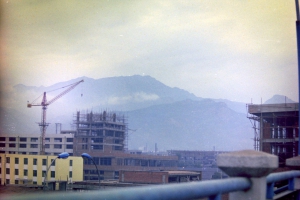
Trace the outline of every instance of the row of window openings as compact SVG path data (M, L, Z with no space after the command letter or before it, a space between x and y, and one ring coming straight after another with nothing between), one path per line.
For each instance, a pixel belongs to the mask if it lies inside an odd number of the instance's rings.
M28 158L24 158L23 161L24 165L28 165ZM47 165L47 161L46 159L42 159L42 165L46 165L45 166ZM33 161L33 165L37 165L37 159L34 158ZM6 157L6 163L10 163L10 157ZM19 164L19 158L15 158L15 164ZM73 160L69 160L69 166L73 166ZM55 166L55 161L53 162L54 159L51 159L51 161L52 165L50 166ZM1 156L0 158L0 164L1 162Z
M91 138L91 143L103 143L103 138ZM115 144L119 144L123 143L123 140L117 139L115 139L114 142ZM84 143L88 143L88 138L81 138L81 142ZM79 139L78 140L80 143Z
M37 155L40 153L38 152L24 152L12 151L8 151L9 154L21 154L26 155L28 153L30 155ZM45 155L52 155L52 153L46 152L45 151ZM1 153L5 154L7 152L3 151L0 151L0 155ZM53 153L53 155L57 155L56 156L60 154L61 153ZM73 156L73 153L69 153L69 156Z
M90 145L90 149L93 150L103 150L103 145ZM113 150L115 150L119 151L123 150L123 147L121 146L113 146ZM88 149L88 145L84 144L83 146L82 144L82 149Z
M104 136L103 132L101 131L92 131L91 133L88 131L81 131L77 134L79 135L83 135L98 136ZM107 131L105 134L105 136L112 137L122 137L124 136L123 132L115 132L115 133L112 131Z
M54 144L54 149L62 149L62 145L60 144ZM27 144L19 144L19 148L27 148ZM30 144L30 148L38 148L38 144ZM8 144L10 146L8 147L15 148L16 146L16 144L14 143ZM66 149L73 149L73 145L66 145ZM5 144L6 143L0 143L0 147L6 147ZM50 144L45 144L45 148L50 148Z
M55 178L55 171L50 171L50 176L51 178ZM23 176L28 176L28 171L29 170L25 169L23 171ZM37 177L37 170L33 170L33 177ZM15 169L15 171L14 175L19 175L19 169ZM6 168L6 174L10 174L10 168ZM42 172L42 177L45 177L46 172L44 169ZM69 171L69 178L72 178L72 171ZM1 170L3 168L0 168L0 174L2 173Z
M27 138L25 137L20 137L19 141L22 142L27 142ZM38 142L39 138L30 138L30 142ZM54 138L54 142L62 142L62 138ZM9 141L17 141L16 137L9 137ZM67 140L67 142L73 142L73 138L66 138ZM0 137L0 141L6 141L6 137ZM50 142L50 138L45 138L46 143L47 142Z

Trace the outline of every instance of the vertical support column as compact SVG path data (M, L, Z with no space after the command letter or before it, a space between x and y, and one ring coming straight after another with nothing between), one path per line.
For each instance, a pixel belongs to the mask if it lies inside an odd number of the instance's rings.
M233 192L229 194L229 200L252 199L266 199L266 193L267 189L266 182L266 176L278 167L278 157L267 153L250 150L243 150L245 151L240 151L223 154L218 155L217 160L218 167L224 171L227 174L232 177L246 177L250 179L252 183L252 187L246 191L241 191Z
M296 22L296 31L297 43L297 47L298 65L298 94L299 96L298 101L300 104L300 22L299 5L298 0L295 0L296 14L297 19ZM298 128L299 126L300 124L300 109L298 109ZM298 155L300 155L300 141L298 141ZM299 127L298 129L298 138L300 138L300 129Z

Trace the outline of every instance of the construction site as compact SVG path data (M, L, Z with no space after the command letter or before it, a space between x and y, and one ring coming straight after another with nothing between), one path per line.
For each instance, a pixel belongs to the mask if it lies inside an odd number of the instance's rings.
M93 157L94 163L90 160L85 160L84 165L84 180L113 179L119 179L119 170L173 170L177 169L177 164L178 160L177 156L169 156L147 155L131 154L127 152L128 146L128 128L127 119L124 115L113 112L105 111L98 112L76 112L74 123L77 129L69 131L65 130L61 131L62 134L74 134L73 147L73 156L80 156L84 153L87 153ZM100 177L98 177L97 171L95 168L94 164L98 166Z
M289 158L294 157L298 155L298 133L299 125L298 123L299 117L298 113L299 109L299 103L281 103L279 104L251 104L247 105L248 107L248 116L246 116L250 119L254 132L254 149L258 151L262 151L268 153L279 156L279 163L281 167L285 167L285 160Z

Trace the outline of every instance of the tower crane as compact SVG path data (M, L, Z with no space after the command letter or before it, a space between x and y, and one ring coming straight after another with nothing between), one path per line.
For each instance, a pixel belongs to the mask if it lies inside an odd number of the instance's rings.
M41 133L42 139L40 149L40 154L43 155L45 154L45 137L46 129L49 124L50 123L46 123L46 114L47 106L48 106L69 92L82 82L84 82L84 80L80 80L80 81L74 83L63 87L58 89L66 88L67 86L67 89L62 92L49 101L47 101L46 92L43 93L43 98L41 103L34 103L34 101L31 103L27 102L27 107L30 108L33 106L41 106L42 108L41 121L39 124L39 125L41 129Z

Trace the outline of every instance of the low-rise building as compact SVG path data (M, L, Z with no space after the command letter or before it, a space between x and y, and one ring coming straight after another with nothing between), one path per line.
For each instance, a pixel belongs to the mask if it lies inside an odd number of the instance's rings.
M45 179L45 175L48 168L49 168L46 180L49 181L68 181L66 182L82 181L83 175L83 159L80 157L75 157L71 156L66 159L56 159L57 157L56 156L40 155L34 155L12 154L0 154L0 181L1 185L8 184L25 184L42 185ZM52 163L55 158L56 160ZM53 164L50 166L51 163Z
M42 139L41 134L13 135L9 135L1 134L0 139L0 154L21 154L38 155L40 151L40 147ZM73 155L73 140L74 134L47 134L45 138L45 155L57 155L63 152L67 152L71 155Z
M199 172L183 171L120 171L119 182L122 183L128 183L149 184L159 184L174 183L187 182L196 181L200 181L201 179L201 173Z

